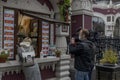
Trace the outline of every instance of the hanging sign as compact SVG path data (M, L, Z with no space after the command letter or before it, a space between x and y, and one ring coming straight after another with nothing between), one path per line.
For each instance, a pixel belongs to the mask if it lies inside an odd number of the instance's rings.
M47 55L49 50L49 23L48 22L44 22L43 20L42 25L42 48L43 54Z
M10 50L10 52L9 59L13 59L14 57L14 10L8 9L4 9L4 49L6 49Z

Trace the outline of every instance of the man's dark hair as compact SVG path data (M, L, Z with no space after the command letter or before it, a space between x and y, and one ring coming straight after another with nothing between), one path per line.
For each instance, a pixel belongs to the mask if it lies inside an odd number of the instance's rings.
M79 27L80 28L76 29L76 33L81 32L79 31L83 28Z
M84 34L87 39L89 36L89 31L86 29L82 29L82 36Z
M79 38L79 33L82 28L80 27L76 29L74 34L72 34L72 38L73 36L75 38L75 42L79 42L80 41Z

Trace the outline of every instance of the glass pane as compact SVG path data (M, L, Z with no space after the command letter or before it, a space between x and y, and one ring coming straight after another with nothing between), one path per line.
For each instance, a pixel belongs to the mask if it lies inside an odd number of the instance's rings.
M31 20L31 24L30 35L32 37L37 37L38 35L38 21L36 20Z

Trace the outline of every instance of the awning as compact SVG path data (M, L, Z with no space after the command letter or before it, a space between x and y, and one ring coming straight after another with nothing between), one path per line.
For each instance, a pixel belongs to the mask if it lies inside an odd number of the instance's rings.
M25 12L21 12L25 15L26 15L40 19L50 22L56 23L69 24L69 23L61 21L51 18L42 16L38 14L31 13Z

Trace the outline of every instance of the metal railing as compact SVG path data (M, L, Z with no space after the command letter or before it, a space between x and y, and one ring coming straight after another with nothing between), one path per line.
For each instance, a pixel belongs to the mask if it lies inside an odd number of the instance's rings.
M106 50L111 48L111 49L115 50L118 54L118 55L120 58L120 38L116 37L118 38L114 37L101 37L97 38L94 38L90 40L93 41L95 43L96 47L96 62L100 63L99 62L99 61L103 56L103 52ZM120 63L120 59L119 59L119 63Z

